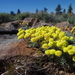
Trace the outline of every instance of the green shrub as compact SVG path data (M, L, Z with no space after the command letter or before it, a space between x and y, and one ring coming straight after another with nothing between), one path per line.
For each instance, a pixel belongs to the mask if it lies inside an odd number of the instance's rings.
M24 13L18 14L15 16L14 16L13 20L23 20L25 18L30 16L30 13L28 12Z
M68 22L74 26L75 26L75 15L73 15L68 18Z
M3 23L12 21L13 16L7 13L0 13L0 23Z
M54 23L55 21L55 17L52 15L46 12L40 12L37 14L31 14L31 17L38 18L40 20L44 21L48 23L51 23L49 22Z

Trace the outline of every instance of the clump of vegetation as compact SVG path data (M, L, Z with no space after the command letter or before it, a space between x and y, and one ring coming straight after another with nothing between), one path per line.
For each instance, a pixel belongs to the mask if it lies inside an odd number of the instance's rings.
M23 20L27 17L30 17L30 13L28 12L24 13L18 14L12 18L14 19L12 20Z
M17 33L18 39L28 39L30 43L31 43L33 47L38 47L41 51L47 55L50 60L50 62L54 62L61 65L66 65L68 68L69 69L73 67L74 67L75 59L75 45L74 47L75 41L74 36L70 35L68 35L68 33L63 31L60 29L56 27L52 26L51 27L47 26L43 26L41 27L36 28L32 28L25 30L21 29L17 30L20 32Z
M49 10L45 7L44 6L44 10L43 8L40 12L37 8L36 11L37 12L33 13L28 12L22 13L21 12L18 8L17 13L14 13L14 11L11 11L9 15L9 13L0 13L0 23L9 22L10 21L21 20L25 20L23 19L27 17L31 17L38 18L40 20L42 20L48 23L52 23L55 24L60 22L67 21L74 26L75 25L74 18L75 20L75 16L72 11L73 11L73 9L71 3L69 7L67 12L66 14L66 9L61 10L63 9L62 8L60 4L58 4L55 10L57 12L55 13L51 12L51 13L46 12Z
M5 13L0 13L0 24L3 23L12 21L13 16L11 14Z
M74 18L75 20L75 15L71 15L68 19L68 22L74 26L75 26L75 22Z
M29 29L29 23L25 23L23 22L18 24L22 26L20 27L25 30L28 29Z

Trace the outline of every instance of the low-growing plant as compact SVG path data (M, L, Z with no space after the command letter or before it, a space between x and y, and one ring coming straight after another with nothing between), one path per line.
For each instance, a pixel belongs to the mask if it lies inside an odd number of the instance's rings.
M49 27L51 26L41 26L43 27L34 28L26 29L28 30L19 29L17 35L19 40L20 39L28 39L34 46L35 48L36 46L37 45L39 49L49 57L50 61L50 62L54 62L61 65L66 65L68 68L69 69L73 67L75 62L75 46L72 44L75 44L74 37L75 36L67 35L68 33L63 31L60 29L54 26Z
M13 66L12 62L10 62L9 65L5 66L5 70L9 72L8 75L15 75L13 74L14 72L14 64Z
M36 52L38 56L39 62L40 67L42 67L43 63L42 61L43 57L42 58L41 52L42 51L38 50Z

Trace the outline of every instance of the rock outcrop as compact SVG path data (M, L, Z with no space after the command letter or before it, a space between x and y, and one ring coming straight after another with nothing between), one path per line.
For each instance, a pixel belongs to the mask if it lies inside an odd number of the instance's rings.
M18 31L16 30L18 29L22 26L18 24L23 22L23 20L18 20L16 21L10 22L3 24L5 23L1 24L0 33L1 34L17 34Z
M61 22L56 24L55 26L59 28L63 28L67 26L73 27L72 26L68 21L65 22Z
M19 55L29 55L30 56L34 54L37 49L35 48L29 48L28 46L28 42L23 40L20 41L12 42L11 42L4 44L0 44L0 59L7 59L14 56Z
M15 29L15 28L12 24L12 22L8 22L7 24L6 22L4 29L7 30Z
M45 23L44 21L40 21L38 22L31 27L34 27L35 28L43 26L52 26L54 24L50 23Z
M32 27L33 26L38 22L40 21L36 18L25 18L23 21L23 23L26 23L24 24L28 23L28 27Z
M6 23L4 28L7 30L10 30L13 29L11 30L16 29L19 27L19 23L22 23L24 21L22 20L19 20L15 21Z

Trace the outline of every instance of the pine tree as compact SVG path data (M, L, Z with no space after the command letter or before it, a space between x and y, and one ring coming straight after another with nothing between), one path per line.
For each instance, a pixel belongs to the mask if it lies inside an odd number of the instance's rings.
M66 9L63 9L63 13L66 13Z
M19 8L17 11L17 14L20 14L21 12Z
M44 7L44 12L47 12L48 9Z
M36 9L36 13L38 13L38 9Z
M71 13L69 14L74 13L72 11L73 9L71 3L69 6L68 13Z
M11 11L10 14L14 16L15 15L14 11Z
M61 11L62 9L60 4L58 4L58 5L55 10L56 10L56 14L61 14L62 12Z

